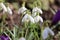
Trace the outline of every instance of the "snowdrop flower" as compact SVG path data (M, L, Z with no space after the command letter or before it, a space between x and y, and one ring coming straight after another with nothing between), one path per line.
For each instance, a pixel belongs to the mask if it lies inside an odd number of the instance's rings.
M34 18L33 17L29 15L29 18L32 23L36 23L34 21Z
M2 3L0 3L1 8L2 6L3 11L4 12L2 13L7 12L7 10L6 6Z
M25 15L22 20L22 22L24 22L28 20L28 14L25 14Z
M49 34L53 36L54 36L54 32L48 27L46 27L43 32L42 35L43 39L46 40Z
M12 11L8 6L7 8L7 12L11 15L12 15Z
M23 17L22 22L26 22L30 21L30 22L34 23L34 21L33 17L27 14Z
M23 37L22 37L18 40L27 40Z
M27 12L24 12L28 9L24 7L22 7L18 10L18 14L22 13L25 14Z
M38 16L34 17L34 20L36 23L40 21L42 24L43 22L43 18L41 16L37 15Z
M35 7L34 9L33 7L32 14L33 17L36 16L37 12L41 14L43 13L41 9L37 7Z

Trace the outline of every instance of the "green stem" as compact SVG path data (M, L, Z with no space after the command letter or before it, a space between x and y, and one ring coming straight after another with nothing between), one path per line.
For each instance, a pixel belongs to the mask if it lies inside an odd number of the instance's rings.
M24 33L22 28L22 36L23 38L23 33Z
M25 7L25 2L23 2L22 7Z
M28 27L26 31L25 38L26 38L28 31Z
M43 27L41 27L41 40L42 40L42 37Z
M16 30L14 26L14 40L16 40L15 35L16 37L16 31L15 33Z
M37 2L35 0L34 4L36 8L37 6Z

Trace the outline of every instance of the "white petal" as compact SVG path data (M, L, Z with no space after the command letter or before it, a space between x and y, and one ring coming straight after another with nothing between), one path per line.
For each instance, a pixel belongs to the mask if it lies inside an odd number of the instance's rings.
M49 29L45 28L42 34L42 38L45 40L48 36L48 30Z
M25 14L27 12L24 12L28 9L24 7L22 7L18 10L18 14L22 13Z
M32 12L32 16L35 17L37 12L37 8L38 9L36 6L35 8L33 8Z
M54 36L54 33L49 27L48 30L50 34L50 35Z
M33 17L29 15L29 18L32 23L36 23L34 21L34 18Z
M6 13L7 11L7 10L6 6L2 3L0 3L0 5L3 9Z
M27 40L23 37L22 37L18 40Z
M12 15L12 11L8 6L7 8L7 12L11 15Z
M38 9L36 6L34 9L33 7L32 13L34 13L38 11L37 9Z
M40 15L40 19L41 23L43 23L43 19Z
M41 9L39 7L38 9L39 13L43 14L41 13L43 13Z
M33 17L36 16L37 12L41 14L43 13L41 9L37 7L35 7L34 9L33 7L32 14Z
M23 17L22 22L24 22L28 20L28 14L27 14Z
M35 17L34 16L34 20L36 23L40 21L42 24L43 22L43 18L38 15Z
M34 17L34 20L36 23L39 22L40 19L39 16L35 16L37 17Z
M33 17L27 14L23 17L22 22L28 21L28 20L33 23L35 23Z

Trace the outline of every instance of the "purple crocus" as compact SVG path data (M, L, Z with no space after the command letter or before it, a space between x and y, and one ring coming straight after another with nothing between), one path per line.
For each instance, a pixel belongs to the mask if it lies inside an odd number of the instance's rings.
M0 40L10 40L8 36L4 35L1 35L0 38Z
M52 25L53 25L57 24L60 19L60 10L58 10L54 16L52 20Z

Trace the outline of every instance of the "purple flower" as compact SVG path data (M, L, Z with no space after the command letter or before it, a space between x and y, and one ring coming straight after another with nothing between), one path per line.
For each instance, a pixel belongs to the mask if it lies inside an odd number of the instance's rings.
M60 10L58 10L54 16L52 20L52 25L53 25L57 24L60 19Z
M0 38L0 40L10 40L8 36L4 35L1 35Z

